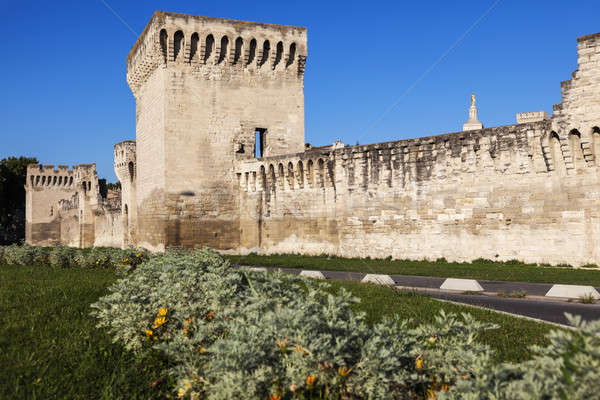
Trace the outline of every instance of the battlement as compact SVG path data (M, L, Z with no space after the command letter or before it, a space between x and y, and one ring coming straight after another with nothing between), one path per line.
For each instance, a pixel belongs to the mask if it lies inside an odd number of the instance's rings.
M262 191L293 190L317 188L336 188L362 189L382 187L406 187L411 184L424 185L431 181L447 181L463 175L473 176L492 173L497 175L551 173L564 170L598 168L600 161L594 158L595 148L600 149L600 134L595 135L582 151L582 139L571 135L561 143L556 133L551 131L552 122L549 118L537 121L483 129L476 131L465 131L433 136L372 144L340 147L328 146L313 148L305 152L264 158L240 162L236 171L240 188L247 192ZM574 155L582 152L582 161L577 166L572 163ZM558 150L553 147L552 135L556 135Z
M69 167L64 165L59 165L57 170L54 165L53 165L31 164L27 166L27 175L26 186L35 187L69 188L73 186L74 174L73 170L69 170Z
M211 80L230 79L236 75L248 73L256 74L266 79L303 79L307 52L306 47L306 28L190 15L156 11L127 57L127 80L134 95L152 72L159 66L165 67L175 65L186 66L193 69L198 77Z

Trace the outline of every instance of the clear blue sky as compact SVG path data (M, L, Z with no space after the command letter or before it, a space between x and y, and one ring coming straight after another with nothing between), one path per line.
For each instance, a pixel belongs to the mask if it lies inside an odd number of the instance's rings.
M515 123L515 112L541 110L551 113L552 105L560 102L560 81L569 79L576 66L576 37L600 31L600 1L527 1L503 0L443 59L421 81L417 80L493 4L495 0L390 2L314 1L128 1L104 0L136 32L141 32L155 10L160 10L308 27L308 54L305 84L306 139L314 145L328 144L339 138L348 144L364 144L458 131L467 117L470 93L476 92L480 119L486 127ZM34 156L45 164L97 163L100 177L116 181L112 166L112 147L115 142L135 137L135 103L126 82L126 56L137 37L99 0L49 2L33 1L13 2L3 1L0 40L2 46L0 112L1 121L0 158L23 155ZM415 87L383 118L379 117L411 87Z

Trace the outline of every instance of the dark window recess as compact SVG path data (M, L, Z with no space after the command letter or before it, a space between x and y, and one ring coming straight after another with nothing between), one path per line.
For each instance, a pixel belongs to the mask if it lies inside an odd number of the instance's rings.
M255 157L258 158L262 158L264 155L265 146L266 134L266 129L260 128L256 128L255 131Z

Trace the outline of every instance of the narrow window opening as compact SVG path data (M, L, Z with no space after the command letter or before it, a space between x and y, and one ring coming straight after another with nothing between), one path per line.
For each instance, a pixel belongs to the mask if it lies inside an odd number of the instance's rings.
M160 45L163 57L164 62L166 63L167 61L167 47L168 35L166 30L164 29L163 28L160 32Z
M266 129L262 128L256 128L255 131L255 144L254 148L255 154L255 158L262 158L264 155L265 147L266 133Z
M228 52L228 47L229 41L227 36L223 36L221 40L221 44L220 55L218 61L219 64L226 60Z
M294 43L293 42L290 46L288 58L286 61L286 68L293 64L294 62L296 50L296 44Z
M205 44L205 48L204 61L205 65L210 58L213 50L214 44L214 38L212 34L209 34L206 39Z
M235 45L235 50L233 64L238 64L239 61L242 54L243 39L240 37L239 36L236 40Z
M270 44L268 40L265 40L263 47L262 57L259 63L259 67L260 66L264 65L267 61L269 57L270 48Z
M254 60L256 52L256 49L257 43L255 39L252 39L250 43L248 56L247 65L250 65Z
M195 59L198 49L199 37L198 33L194 33L191 37L190 50L190 54L189 61L191 62Z
M283 43L279 41L276 47L276 54L275 59L273 64L273 68L275 68L280 62L283 56Z
M184 36L183 32L179 30L175 33L174 38L174 47L173 60L176 61L184 44Z

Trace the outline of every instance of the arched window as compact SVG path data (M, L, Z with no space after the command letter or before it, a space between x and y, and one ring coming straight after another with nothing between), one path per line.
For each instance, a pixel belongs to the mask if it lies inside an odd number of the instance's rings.
M549 144L551 157L552 157L554 170L558 170L563 165L563 161L562 152L560 146L560 141L557 132L551 132Z
M259 63L259 67L260 66L264 65L267 61L269 57L270 48L270 44L268 40L265 40L263 44L262 57Z
M591 143L594 156L595 160L597 166L600 166L600 129L599 127L596 127L592 128L592 143Z
M130 182L133 182L135 173L134 163L131 160L128 164L128 169L130 180Z
M300 188L303 189L304 187L304 170L302 161L299 161L297 167L297 180Z
M89 180L87 183L88 190L91 190L91 183Z
M571 152L573 167L577 169L585 166L583 154L583 150L581 144L581 135L579 131L574 128L569 134L569 145Z
M182 48L184 47L184 36L183 31L179 30L175 32L174 37L174 44L173 61L177 60Z
M253 38L250 42L248 57L248 59L246 65L250 65L254 60L256 55L256 51L257 43L256 39Z
M273 191L275 191L276 187L276 179L275 172L273 164L270 164L269 167L269 179L272 192Z
M167 49L168 43L168 35L166 30L162 29L160 32L159 39L161 49L163 56L164 63L168 62L167 61L168 53L168 47Z
M265 191L267 186L266 183L266 174L264 165L261 165L260 170L260 178L259 189L264 191L264 189Z
M193 33L191 37L190 46L190 51L189 62L192 62L195 58L197 54L198 50L199 37L198 33Z
M46 176L42 176L41 185L44 186L46 181Z
M58 177L58 183L57 181L58 186L62 185L62 181L63 177L61 176Z
M242 55L243 45L243 40L240 36L236 39L235 46L234 56L233 63L234 65L238 64L240 59Z
M40 176L39 175L37 176L36 177L35 185L37 185L35 186L39 185L40 181Z
M277 44L276 48L276 52L275 59L273 64L273 68L275 68L280 62L283 56L283 44L281 41Z
M53 186L56 185L57 181L57 176L55 176L54 175L52 184Z
M34 186L34 177L32 174L30 177L30 182L31 186Z
M205 49L204 56L203 60L205 64L207 63L211 56L214 48L214 38L212 34L209 34L206 39L205 44Z
M292 162L289 162L288 165L288 183L290 190L294 190L294 170Z
M296 44L294 43L293 42L290 46L288 57L288 58L286 61L286 68L293 64L295 59L296 49Z
M284 171L284 167L282 163L279 163L278 166L278 178L277 176L278 182L278 188L281 190L285 189L284 188L284 182L285 178Z
M314 170L313 161L311 160L309 160L307 164L307 178L308 186L312 188L313 186L314 188Z
M229 40L227 36L223 36L221 39L221 44L220 53L218 61L219 64L226 60L227 59L228 49Z
M73 177L70 177L69 180L69 185L70 187L73 183Z
M318 187L323 187L325 186L324 181L324 163L323 159L320 158L318 161L318 178L317 176L318 183Z

